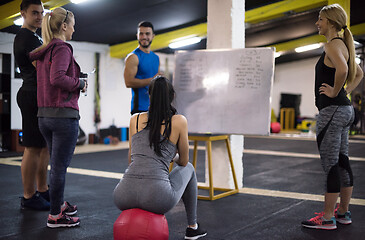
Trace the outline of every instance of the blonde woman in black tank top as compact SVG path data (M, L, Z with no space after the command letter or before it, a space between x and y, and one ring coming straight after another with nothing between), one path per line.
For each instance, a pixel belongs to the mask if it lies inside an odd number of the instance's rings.
M353 177L348 156L348 131L354 117L354 112L350 102L346 95L356 88L363 76L362 70L355 62L355 52L352 34L346 25L347 19L346 11L338 4L333 4L322 8L316 25L320 35L326 36L327 42L324 46L324 52L316 65L315 86L316 105L319 111L317 122L317 143L321 159L322 167L325 173L325 196L324 211L312 218L302 222L302 226L315 229L324 229L329 230L338 228L336 223L349 224L352 222L349 206L353 188ZM336 209L335 205L340 195L340 203ZM346 83L346 90L344 87Z

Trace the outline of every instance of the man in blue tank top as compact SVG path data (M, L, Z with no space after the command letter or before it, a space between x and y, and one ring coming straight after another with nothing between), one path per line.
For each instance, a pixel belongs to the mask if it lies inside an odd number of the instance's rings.
M150 50L150 46L155 35L153 25L149 22L144 21L138 24L137 38L140 45L126 57L124 74L125 84L127 88L132 88L131 114L148 111L149 106L149 102L148 87L151 81L159 72L159 57L155 53Z

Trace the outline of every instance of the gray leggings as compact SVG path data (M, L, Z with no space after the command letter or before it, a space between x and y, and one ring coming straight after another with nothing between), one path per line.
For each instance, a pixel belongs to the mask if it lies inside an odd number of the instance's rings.
M320 110L317 122L317 145L320 153L321 163L326 175L325 190L329 193L339 193L341 187L349 187L353 186L353 176L348 157L348 147L349 129L354 119L354 111L352 106L329 106Z
M179 201L182 197L184 203L188 222L189 225L194 225L197 220L197 181L194 166L189 162L186 167L176 166L169 175L169 180L168 180L133 178L129 177L122 178L114 190L113 195L115 205L122 211L127 209L138 208L158 214L164 214L173 208Z

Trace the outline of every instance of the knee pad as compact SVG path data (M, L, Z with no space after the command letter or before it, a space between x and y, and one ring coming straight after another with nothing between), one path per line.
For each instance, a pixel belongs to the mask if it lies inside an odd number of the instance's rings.
M337 163L336 165L332 166L327 176L327 193L336 193L340 192L341 182L340 178L339 167Z
M345 155L341 153L339 155L339 167L345 170L348 174L348 178L345 184L347 186L353 186L353 175L349 160L348 156Z

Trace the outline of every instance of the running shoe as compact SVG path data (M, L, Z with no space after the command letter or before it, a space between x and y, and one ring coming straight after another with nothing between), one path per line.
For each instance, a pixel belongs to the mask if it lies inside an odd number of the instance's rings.
M338 210L339 206L335 209L334 215L336 220L336 221L342 224L343 224L347 225L352 223L351 214L351 213L352 212L348 211L343 214L339 214Z
M77 207L76 205L72 205L68 202L66 201L64 202L65 206L61 209L61 212L69 216L75 215L77 212Z
M57 218L53 218L50 214L48 217L47 226L51 228L68 227L74 227L79 225L80 223L80 221L78 217L73 217L69 216L64 213L61 212L60 216Z
M207 231L201 228L199 224L198 223L198 228L196 230L192 228L189 228L189 226L186 230L185 239L193 240L198 239L207 235Z
M24 209L30 209L43 211L50 210L50 203L47 201L42 197L40 195L37 191L31 198L27 199L26 199L23 197L21 197L21 208Z
M322 213L315 213L317 216L310 219L302 222L302 226L304 227L316 229L332 230L337 228L336 224L336 220L335 217L333 217L329 220L327 220L323 218L324 212L320 212Z
M46 201L50 202L49 190L48 190L44 192L38 192L40 196L44 198Z

